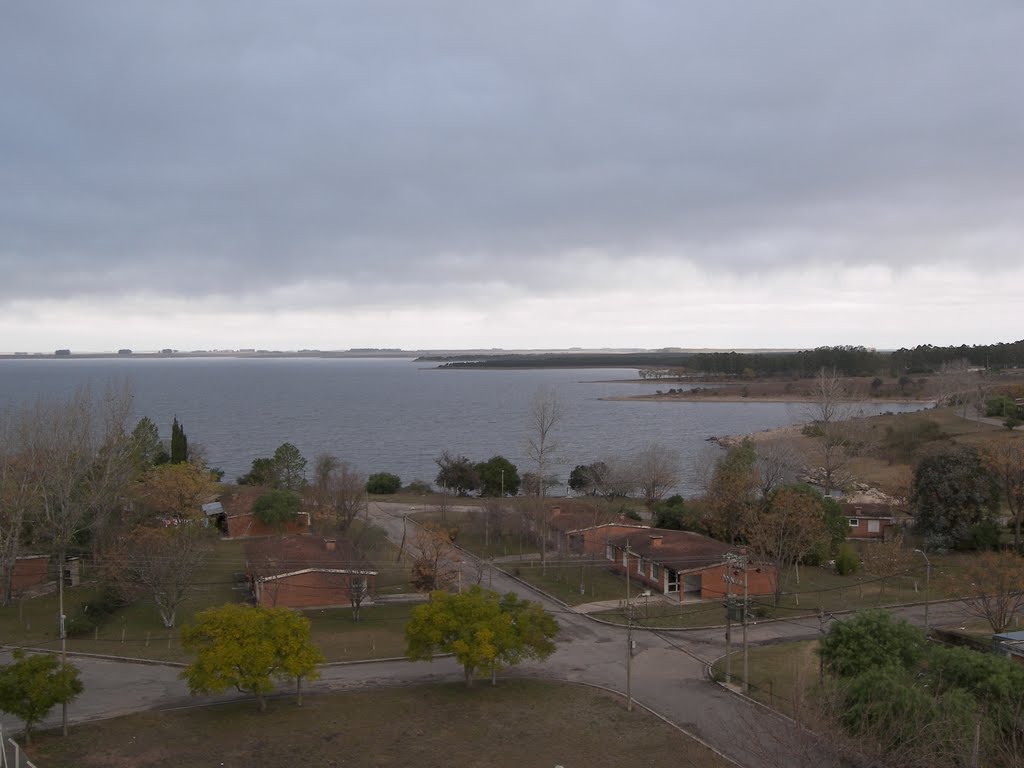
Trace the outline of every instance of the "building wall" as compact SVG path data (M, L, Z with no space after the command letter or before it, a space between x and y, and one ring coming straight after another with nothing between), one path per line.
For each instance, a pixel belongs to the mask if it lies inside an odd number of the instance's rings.
M848 529L847 538L860 539L883 539L891 535L891 531L893 524L891 520L864 517L858 518L851 518L847 517ZM849 525L849 522L856 519L858 525ZM871 527L877 527L877 531L871 530ZM877 524L872 526L871 523Z
M699 570L679 572L678 598L681 603L688 598L693 601L696 591L687 592L684 582L688 580L692 588L694 576L700 575L700 600L722 599L726 592L724 579L725 563L708 566ZM629 559L628 567L631 581L662 593L668 593L668 571L672 568L663 564L653 555L647 559L632 555ZM749 595L771 595L775 589L775 567L770 564L752 565L747 572L747 588ZM626 556L623 550L616 547L611 565L616 572L622 574L626 566ZM740 583L732 587L733 594L742 595L743 589L742 582L743 576L742 571L734 576Z
M28 589L38 586L47 582L49 575L49 558L45 556L29 556L16 558L12 576L12 592L16 594Z
M350 576L346 574L315 572L309 572L263 582L259 586L259 597L258 604L264 607L279 607L300 608L346 606L351 605L348 587ZM375 577L366 575L368 595L374 593ZM362 603L367 606L371 601L369 596Z

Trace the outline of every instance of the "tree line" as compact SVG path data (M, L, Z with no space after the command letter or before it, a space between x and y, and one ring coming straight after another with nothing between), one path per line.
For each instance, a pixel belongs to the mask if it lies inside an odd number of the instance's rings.
M481 367L486 368L582 367L601 368L625 367L651 371L672 371L674 375L740 376L747 370L758 376L814 377L821 368L835 369L842 376L917 375L938 372L943 364L964 358L972 366L988 369L1024 368L1024 340L1007 343L949 346L920 345L889 352L853 345L826 346L793 352L644 352L640 353L508 354L466 357L444 356L422 358L449 368Z

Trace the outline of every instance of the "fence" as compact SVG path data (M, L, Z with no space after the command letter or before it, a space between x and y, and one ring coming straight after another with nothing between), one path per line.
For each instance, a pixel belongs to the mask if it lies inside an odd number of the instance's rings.
M12 738L5 738L2 726L0 726L0 768L38 768L28 758L23 752L19 744Z

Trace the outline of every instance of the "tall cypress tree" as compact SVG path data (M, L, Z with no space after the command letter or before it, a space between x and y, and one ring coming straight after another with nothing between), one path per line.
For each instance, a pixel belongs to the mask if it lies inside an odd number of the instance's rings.
M188 456L187 437L182 427L177 420L175 415L172 423L170 461L173 464L183 463L187 461Z

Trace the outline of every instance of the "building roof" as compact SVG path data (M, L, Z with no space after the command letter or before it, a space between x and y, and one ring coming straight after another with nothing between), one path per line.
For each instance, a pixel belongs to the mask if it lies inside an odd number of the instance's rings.
M374 575L378 572L373 565L365 559L352 543L343 539L337 540L299 535L275 537L248 541L245 546L247 565L250 575L261 581L310 571L352 573Z
M220 514L224 512L223 505L218 501L202 504L201 509L206 516L212 516Z
M705 568L712 565L719 565L727 553L740 553L740 548L693 532L652 528L633 534L609 539L609 543L622 549L628 544L632 553L680 571Z
M552 507L549 525L552 529L566 533L574 531L592 528L602 525L613 524L635 525L637 527L647 527L636 521L625 518L620 514L601 509L591 504L577 502L566 505L562 504Z
M992 635L992 639L996 640L1005 641L1012 643L1024 642L1024 631L1015 631Z
M844 517L858 517L882 519L895 519L896 515L890 505L882 503L843 503L841 506L841 512Z

